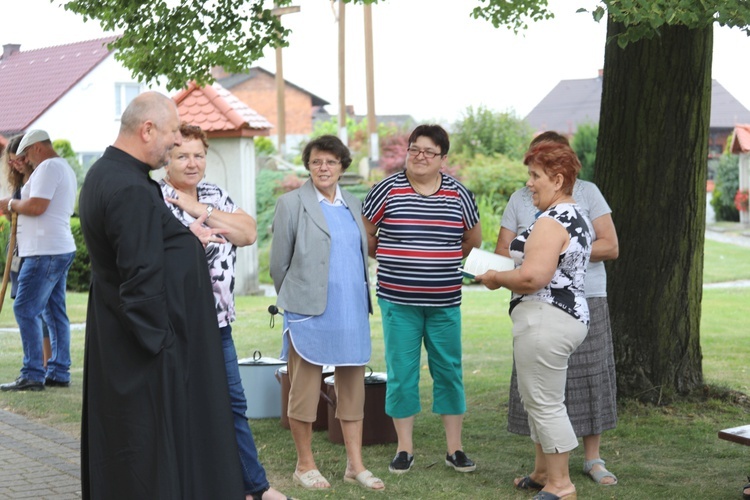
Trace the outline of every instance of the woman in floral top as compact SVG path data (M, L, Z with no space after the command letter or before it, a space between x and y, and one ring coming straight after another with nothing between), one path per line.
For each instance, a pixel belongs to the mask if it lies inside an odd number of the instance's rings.
M572 190L581 164L570 146L544 140L531 147L524 159L530 176L527 184L534 204L540 211L535 222L510 243L510 254L516 264L515 270L502 272L490 271L475 278L492 290L503 286L513 292L509 313L513 322L514 355L521 398L529 419L529 425L536 452L535 469L530 475L516 480L514 485L521 489L541 489L534 499L547 500L562 498L575 499L576 491L568 472L569 452L578 445L564 402L568 358L588 334L589 312L584 291L584 279L591 252L592 237L589 226L572 196Z
M263 467L259 462L256 448L246 415L247 403L240 377L236 351L231 333L231 323L235 318L234 295L236 248L253 244L257 238L256 221L248 214L234 204L226 192L217 186L203 181L206 167L206 155L208 147L205 134L200 127L184 124L180 128L183 143L172 150L165 178L159 182L166 203L176 218L186 226L201 225L210 227L214 236L207 240L203 239L213 288L217 317L220 329L231 402L246 495L248 499L286 499L284 495L270 487Z

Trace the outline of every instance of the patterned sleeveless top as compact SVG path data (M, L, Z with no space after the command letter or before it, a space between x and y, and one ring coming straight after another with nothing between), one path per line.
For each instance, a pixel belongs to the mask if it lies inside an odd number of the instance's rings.
M590 257L592 238L589 226L576 204L563 203L552 207L540 214L537 219L550 218L561 224L567 230L570 240L568 247L559 255L557 268L549 284L532 294L511 294L510 311L522 301L533 301L547 303L561 309L588 326L589 322L589 312L584 289L586 270ZM510 244L510 254L518 268L525 258L525 244L530 233L536 222L518 236Z

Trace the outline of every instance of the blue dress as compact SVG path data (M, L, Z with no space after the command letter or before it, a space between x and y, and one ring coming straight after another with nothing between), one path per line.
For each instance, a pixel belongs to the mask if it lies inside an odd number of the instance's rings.
M319 316L301 315L287 310L284 314L284 340L281 359L286 360L290 340L299 355L308 362L317 365L348 366L361 366L369 362L371 351L368 298L359 229L349 209L343 205L332 205L324 202L320 204L326 220L331 238L331 245L326 310Z

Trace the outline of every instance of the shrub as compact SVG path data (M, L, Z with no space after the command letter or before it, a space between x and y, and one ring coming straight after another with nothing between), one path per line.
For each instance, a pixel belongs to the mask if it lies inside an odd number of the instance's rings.
M578 124L577 131L571 141L571 146L582 164L582 168L578 176L581 180L594 181L594 167L595 163L598 134L598 124L586 123Z
M80 219L72 216L71 221L71 229L74 239L76 247L76 254L73 262L69 270L67 280L67 290L77 292L87 292L89 289L91 276L89 255L85 245L80 225ZM0 273L4 270L7 256L7 248L10 237L10 222L4 218L0 218Z
M481 248L488 251L494 251L496 246L500 228L502 209L499 208L490 196L483 194L476 199L480 216L482 232L482 243Z
M502 155L495 155L489 156L480 155L468 160L454 157L454 161L466 161L466 165L461 168L462 183L474 193L479 208L482 227L483 243L482 247L487 250L494 250L499 232L501 216L511 195L517 190L523 187L527 178L527 169L520 161L512 160Z
M287 177L293 175L288 172L265 169L260 169L256 178L256 206L258 241L259 246L270 238L273 218L276 200L279 195L284 192L282 185Z
M381 153L378 167L383 171L386 177L397 172L405 168L406 152L408 144L409 133L404 132L390 135L384 138L381 142Z
M78 186L82 185L84 179L85 173L83 168L79 161L77 156L71 145L70 141L63 139L60 139L53 141L53 147L59 156L65 159L69 164L73 170L76 176Z
M464 185L473 192L477 198L485 195L489 197L491 205L495 207L501 213L512 193L524 186L527 179L527 169L520 161L512 160L503 155L495 155L489 156L479 155L470 159L464 159L454 156L454 162L463 164L461 171L461 178Z
M451 136L451 151L470 157L478 155L489 156L493 154L501 154L513 159L521 160L533 135L533 129L527 122L516 116L514 112L499 112L493 111L483 106L479 106L476 110L471 106L466 109L462 118L454 124Z
M80 219L74 216L71 220L71 229L76 245L76 254L67 276L67 290L75 292L85 292L89 291L91 279L90 261L87 249L85 245L81 227Z
M715 186L711 200L711 204L715 213L715 217L717 221L739 221L739 212L735 206L734 199L739 187L739 156L730 154L723 154L720 158L716 173Z
M259 137L254 137L255 151L257 157L270 156L275 155L277 152L276 148L273 142L270 138L261 136Z

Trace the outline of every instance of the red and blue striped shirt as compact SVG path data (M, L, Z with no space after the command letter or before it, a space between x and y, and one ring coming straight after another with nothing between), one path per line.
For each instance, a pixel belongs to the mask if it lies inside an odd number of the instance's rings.
M375 185L365 198L362 214L378 229L378 244L376 252L378 267L377 295L381 298L399 304L441 307L460 305L462 276L458 270L462 259L462 238L464 233L479 222L479 213L473 194L458 181L442 173L439 191L429 196L421 196L412 187L403 171L387 178Z

